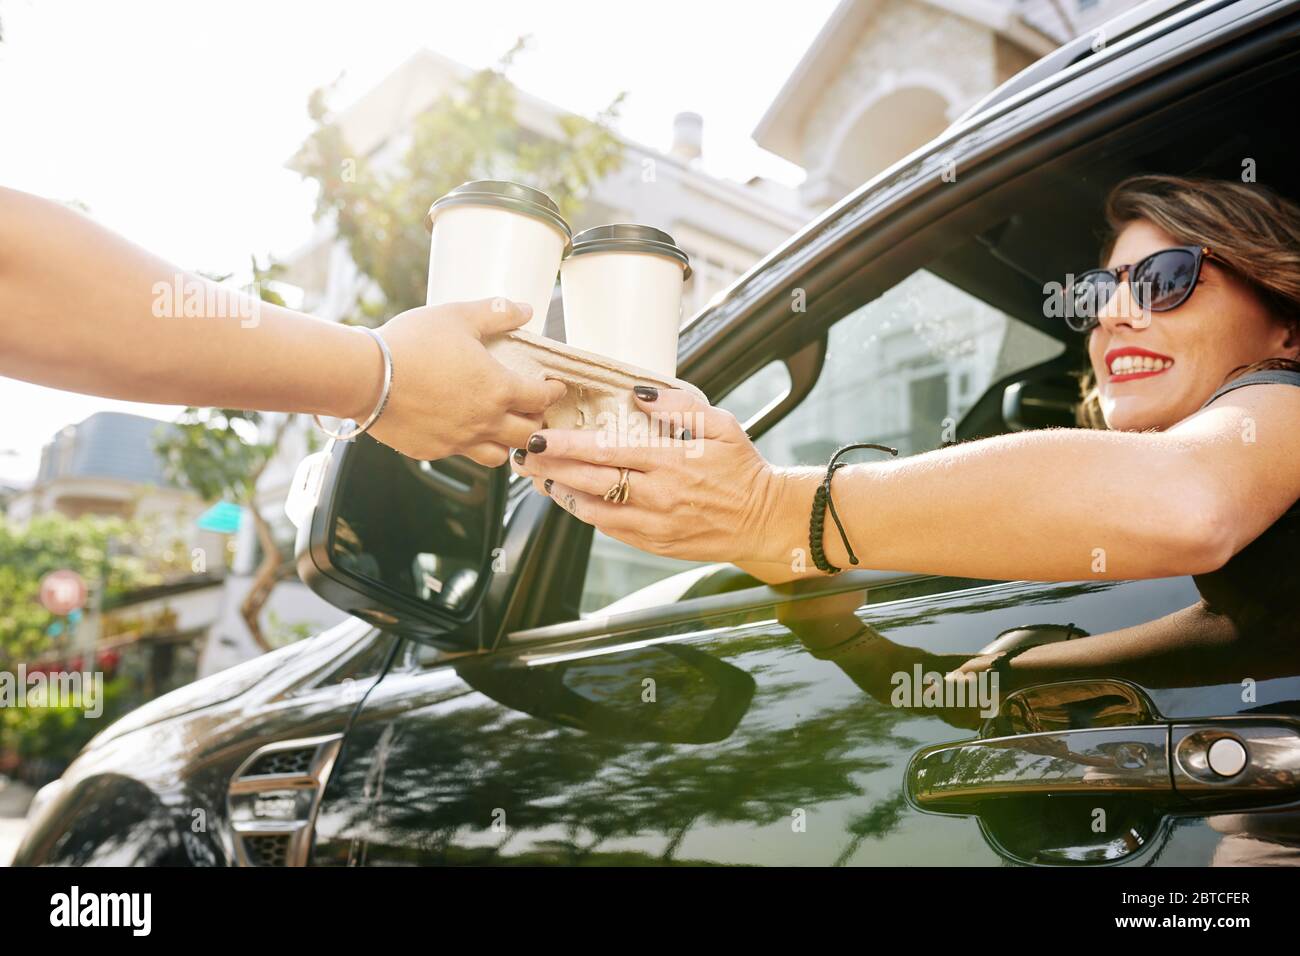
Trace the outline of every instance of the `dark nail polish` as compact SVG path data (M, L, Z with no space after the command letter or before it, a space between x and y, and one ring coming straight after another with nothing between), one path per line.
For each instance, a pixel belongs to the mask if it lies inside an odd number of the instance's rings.
M548 495L550 494L553 483L553 479L546 479L544 483L544 489Z
M527 445L527 452L538 453L544 452L547 446L545 437L539 434L534 434L529 439Z
M513 454L514 461L521 467L525 464L527 453L524 449L516 449Z
M689 441L693 439L693 432L689 429L683 429L680 435L680 440L685 441Z
M635 386L634 393L639 400L650 402L657 400L658 396L658 389L654 387L644 386Z

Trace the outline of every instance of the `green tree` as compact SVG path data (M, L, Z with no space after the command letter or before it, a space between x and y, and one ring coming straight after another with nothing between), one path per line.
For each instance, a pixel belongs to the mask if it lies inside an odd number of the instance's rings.
M380 297L358 300L351 321L366 325L425 303L429 239L423 221L433 201L460 183L475 179L512 179L548 192L568 219L577 214L595 183L620 167L624 147L611 128L623 99L622 93L593 120L569 115L559 117L556 137L544 137L522 127L516 119L517 92L506 73L528 41L522 39L494 66L474 73L455 88L440 96L413 123L410 142L400 161L385 169L356 154L328 109L328 90L316 90L309 102L309 112L317 126L297 160L298 168L319 185L316 218L331 217L359 270L374 283Z
M18 663L31 661L59 647L53 631L60 622L39 603L39 582L46 573L64 568L78 572L92 588L106 586L105 603L111 604L118 595L162 579L160 572L143 558L130 554L130 545L139 530L132 524L121 519L91 516L74 519L55 512L40 515L19 526L0 515L0 670L12 670Z
M41 706L8 707L0 708L0 753L6 762L16 759L31 779L41 782L53 779L60 774L94 735L141 702L133 696L128 676L120 674L102 684L102 712L95 718L85 713L86 701L48 699ZM95 670L87 664L86 670Z

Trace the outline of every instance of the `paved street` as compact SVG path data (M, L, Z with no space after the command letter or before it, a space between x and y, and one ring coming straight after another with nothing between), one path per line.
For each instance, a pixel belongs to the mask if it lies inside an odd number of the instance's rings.
M31 788L20 782L0 776L0 866L8 866L24 832L26 811L34 792Z

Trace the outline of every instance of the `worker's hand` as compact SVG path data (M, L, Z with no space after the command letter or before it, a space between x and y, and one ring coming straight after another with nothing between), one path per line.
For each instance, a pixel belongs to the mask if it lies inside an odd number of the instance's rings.
M505 464L511 447L524 446L530 435L541 427L542 412L565 393L564 383L528 378L507 369L489 355L482 343L490 335L519 328L532 317L529 305L499 298L412 309L393 318L378 330L393 354L393 381L388 405L369 432L379 441L414 459L429 460L461 454L487 466ZM369 342L379 373L369 407L348 412L346 416L362 422L373 411L383 373L375 343Z

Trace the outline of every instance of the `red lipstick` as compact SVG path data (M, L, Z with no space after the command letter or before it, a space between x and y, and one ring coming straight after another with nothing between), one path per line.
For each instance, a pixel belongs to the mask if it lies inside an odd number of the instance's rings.
M1154 376L1163 373L1173 366L1174 361L1171 357L1145 349L1130 346L1108 350L1104 356L1109 383L1120 383ZM1147 367L1147 359L1151 360L1153 367Z

